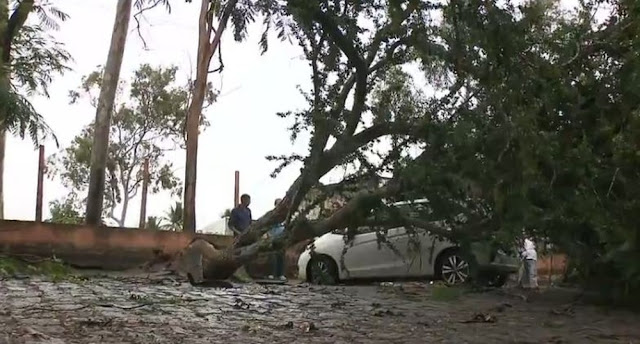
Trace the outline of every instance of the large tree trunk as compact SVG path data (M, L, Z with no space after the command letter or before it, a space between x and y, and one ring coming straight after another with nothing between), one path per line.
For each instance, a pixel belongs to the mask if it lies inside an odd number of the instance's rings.
M95 123L94 138L92 149L89 186L86 211L86 223L92 225L99 225L101 221L103 204L105 175L112 111L119 79L131 13L132 0L118 0L116 14L112 35L111 43L103 76L103 81L98 101Z
M183 230L187 232L195 233L196 227L196 215L195 206L197 170L197 158L199 127L207 85L210 61L220 42L221 38L231 14L231 10L235 7L237 0L228 1L220 19L218 27L214 32L211 12L213 7L219 6L218 1L202 0L199 18L199 33L197 59L196 76L191 102L187 113L185 178ZM215 32L212 40L210 36Z
M225 279L230 277L238 268L257 257L259 253L271 251L276 247L289 246L324 234L336 228L345 228L351 225L354 220L364 218L370 209L383 197L398 190L399 184L394 183L385 187L372 190L363 190L357 193L347 204L327 218L315 221L299 221L288 228L286 242L275 243L271 238L261 238L246 246L240 247L234 245L228 248L222 249L216 247L202 239L196 239L177 257L172 268L182 274L191 274L195 281L200 281L210 279ZM277 208L265 216L265 218L281 217L286 212L286 208Z
M4 219L4 190L3 186L4 176L4 166L6 138L5 120L7 115L6 110L2 109L0 116L0 219ZM9 13L8 1L0 1L0 36L2 40L2 57L11 55L4 50L10 49L10 43L7 30L8 24L8 11ZM7 87L10 85L5 81L8 81L8 62L3 57L2 62L2 70L0 70L0 82L2 82L3 87Z

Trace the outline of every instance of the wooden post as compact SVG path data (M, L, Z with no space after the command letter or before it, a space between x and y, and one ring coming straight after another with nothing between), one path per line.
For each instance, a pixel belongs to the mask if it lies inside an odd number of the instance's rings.
M45 169L45 149L43 145L39 145L39 159L37 179L37 193L36 197L35 222L42 222L43 204L43 185Z
M239 171L235 171L235 175L234 192L234 200L232 209L236 207L239 203L239 199L240 197L239 192L239 188L240 176Z
M147 198L149 178L149 162L148 158L145 158L143 166L143 181L142 186L141 205L139 223L139 228L144 229L146 221L146 214Z

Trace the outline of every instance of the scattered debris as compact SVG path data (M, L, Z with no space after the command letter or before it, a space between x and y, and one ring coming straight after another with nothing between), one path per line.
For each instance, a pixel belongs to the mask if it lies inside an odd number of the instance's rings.
M633 342L640 337L640 331L628 314L612 310L608 315L595 308L574 306L576 317L560 317L549 313L572 314L566 297L528 304L503 296L498 292L480 295L464 293L457 302L442 303L429 296L432 289L456 289L442 286L430 287L427 296L409 300L401 294L386 294L376 291L377 286L351 286L343 290L332 287L326 289L330 294L313 293L292 286L264 287L256 284L240 286L231 290L194 288L185 282L175 286L152 284L145 278L92 278L90 283L65 282L53 284L50 278L33 276L27 280L8 279L0 282L0 305L3 309L0 313L0 344L5 338L14 343L120 343L124 342L177 343L187 338L195 344L210 343L211 338L227 338L229 343L259 341L269 338L271 342L295 342L305 338L307 343L335 342L342 343L443 342L514 341L514 333L521 332L519 344L616 341ZM470 319L462 323L483 323L479 325L461 325L460 320ZM26 327L31 327L33 331L24 332ZM276 291L279 295L274 297L271 291Z
M390 315L388 316L398 315L400 314L395 313L392 311L388 309L385 309L379 308L377 309L372 310L371 314L374 316L380 317Z
M278 329L293 329L294 325L292 321L288 321L285 323L277 324L275 327Z
M543 322L543 326L553 328L559 328L564 326L566 324L562 321L552 320L548 320Z
M553 309L549 312L552 314L556 315L573 317L575 315L575 311L572 305L568 305L559 308Z
M346 305L346 301L337 301L332 303L331 303L330 307L333 308L341 308Z
M497 322L497 318L496 317L489 314L477 313L471 318L471 319L463 321L460 322L463 323L493 323Z
M94 319L88 318L90 319L82 320L81 319L80 324L89 327L104 327L108 326L113 323L114 318L102 319Z
M317 328L314 323L309 321L304 321L306 322L302 322L299 327L304 333L308 333L317 330Z
M251 306L250 304L244 301L240 298L235 298L233 307L237 309L241 309L248 310Z
M425 327L429 327L432 325L429 322L425 321L419 321L415 324L420 325Z
M181 327L175 326L171 326L172 331L177 334L180 334L184 335L190 333Z
M552 344L564 344L569 342L559 336L554 336L548 339L547 343Z
M512 308L513 306L512 304L508 303L502 303L493 308L493 312L494 311L501 313L503 312L508 308Z

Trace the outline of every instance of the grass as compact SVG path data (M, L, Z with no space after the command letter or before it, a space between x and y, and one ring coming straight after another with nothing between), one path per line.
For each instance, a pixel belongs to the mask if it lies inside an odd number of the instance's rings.
M451 286L441 285L433 285L431 294L431 298L436 301L446 302L450 302L458 300L465 293L465 289L462 287Z
M0 256L0 276L5 277L14 277L18 275L24 275L33 276L31 275L44 276L50 278L54 281L59 281L69 279L76 277L73 272L73 269L56 259L46 259L35 262L31 262L13 257L4 256Z

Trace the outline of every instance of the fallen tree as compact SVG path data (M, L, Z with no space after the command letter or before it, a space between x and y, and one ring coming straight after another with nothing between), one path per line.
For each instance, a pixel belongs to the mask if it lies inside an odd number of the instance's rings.
M411 56L418 51L415 46L432 51L435 56L445 51L443 46L424 38L438 27L426 18L441 9L420 1L404 1L391 6L377 0L354 6L348 2L337 2L330 6L326 4L310 4L304 1L289 1L280 11L295 20L287 23L310 64L312 72L312 89L308 95L309 108L303 112L279 114L283 117L293 117L292 139L304 130L311 131L309 155L304 158L297 156L270 157L282 161L276 172L295 162L303 162L301 174L290 187L280 204L261 218L237 239L232 249L220 250L206 242L195 240L183 253L182 270L189 270L196 280L226 278L240 266L254 258L257 254L319 236L337 228L355 227L366 222L372 209L383 210L381 199L402 199L408 190L414 190L416 181L411 178L411 166L420 166L432 153L426 152L414 159L408 158L407 149L425 139L436 115L446 104L430 105L424 94L413 86L411 78L399 68L412 61ZM313 206L331 196L349 189L353 192L346 205L326 218L310 221L305 217ZM336 169L350 164L357 165L358 171L342 182L330 187L323 187L319 179ZM420 227L445 236L451 233L426 221L417 223L415 219L395 216L393 221L388 221L380 230L402 224ZM277 241L263 239L263 235L276 223L285 223L287 236ZM371 148L378 141L390 138L392 142L386 152L378 153L382 161L376 163ZM370 12L368 19L376 23L374 29L364 30L361 24L353 20L362 11ZM306 208L301 208L301 203L313 188L322 190L318 200ZM353 187L360 185L362 180L373 180L376 187L353 191ZM453 88L451 92L458 92L459 88Z
M598 282L610 292L637 296L640 286L636 214L640 209L633 192L640 185L636 171L638 167L636 132L640 102L634 93L639 58L632 47L639 45L638 4L626 3L613 8L604 22L594 23L596 5L582 4L574 14L564 13L556 2L534 1L520 6L475 0L441 5L420 1L313 2L294 0L284 2L280 12L292 36L302 48L310 66L312 86L306 96L310 106L301 112L280 114L293 119L292 139L302 131L311 132L308 156L281 156L279 170L295 163L302 163L301 173L285 194L283 201L249 228L230 249L220 250L195 241L186 251L199 256L201 278L223 278L259 253L342 228L350 229L366 223L384 228L402 225L442 236L462 244L479 238L508 244L524 233L556 245L573 259L584 283ZM321 219L308 219L310 207L301 205L312 189L322 191L316 202L356 186L343 207ZM428 198L429 208L407 217L389 205L396 200ZM405 69L418 65L426 75L429 89L418 88ZM284 223L286 235L283 240L263 239L263 234L275 223ZM337 185L323 186L320 178L341 168L347 177ZM373 187L361 187L363 180L374 181Z

